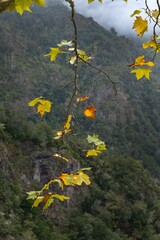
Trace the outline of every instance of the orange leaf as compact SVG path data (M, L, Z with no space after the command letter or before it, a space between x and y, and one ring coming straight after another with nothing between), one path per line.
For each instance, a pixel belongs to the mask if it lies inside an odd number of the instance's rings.
M147 66L153 67L154 65L154 63L150 61L145 61L144 58L146 56L142 55L136 58L134 63L128 66L133 67L140 66L149 65Z
M79 102L84 101L89 99L89 97L87 96L83 97L81 97L77 98L77 102Z
M94 119L95 118L95 114L96 110L94 106L92 105L90 106L89 106L84 110L84 114L86 117Z

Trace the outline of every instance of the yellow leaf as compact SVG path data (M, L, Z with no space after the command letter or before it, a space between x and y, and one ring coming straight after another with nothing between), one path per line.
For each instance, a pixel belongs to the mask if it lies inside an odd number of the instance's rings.
M36 98L28 103L28 106L35 106L39 101L39 99L40 101L42 97L38 97L40 98Z
M44 204L43 210L46 210L54 201L54 199L52 198L47 198L49 199L45 202L45 206Z
M41 116L44 116L45 112L50 112L51 106L52 103L50 101L46 100L39 100L39 104L40 103L37 108L37 112L40 113Z
M62 173L59 178L62 180L65 185L69 185L74 186L75 184L74 176L75 175L71 174Z
M96 149L90 149L92 150L88 150L86 156L87 157L98 156L99 152L100 153L102 152Z
M94 106L92 105L90 106L89 106L84 110L84 114L86 117L94 119L95 118L95 114L96 110Z
M55 137L54 138L54 139L58 139L62 137L63 135L68 133L72 131L72 129L66 129L64 130L63 130L56 132L57 136Z
M79 102L84 101L89 99L89 97L85 96L86 97L81 97L77 98L77 102Z
M44 197L45 196L39 196L34 202L32 206L32 207L36 207L43 201Z
M83 181L86 185L89 185L91 183L90 180L89 176L82 171L79 171L78 174L74 175L75 183L77 185L82 185Z
M37 107L37 112L40 113L41 117L42 115L43 117L45 112L50 112L52 103L51 102L47 100L43 100L41 99L42 97L38 98L37 98L29 102L28 105L32 107L35 106L38 102L39 104Z
M149 48L147 47L153 48L156 52L157 54L160 50L160 43L153 40L146 42L144 42L142 46L143 46L144 49Z
M132 17L141 13L141 11L140 10L136 10L129 16Z
M150 72L153 72L149 69L143 68L137 68L139 69L135 69L131 71L131 73L135 73L136 75L137 80L141 79L142 77L146 77L149 81L150 79Z
M64 123L64 127L65 129L69 129L70 127L70 123L72 119L72 115L69 115L66 122Z
M84 50L82 50L78 49L77 51L80 59L84 61L89 61L87 60L92 59L92 57L88 56Z
M45 6L45 1L43 0L33 0L34 3L38 5Z
M45 56L50 56L50 61L55 61L57 57L58 54L63 53L59 48L50 48L51 51L49 53L44 55Z
M152 10L152 17L156 19L158 18L160 13L159 14L159 10Z
M60 199L58 200L62 201L70 199L68 196L57 194L52 194L52 197L55 198Z
M15 0L15 8L17 12L21 15L22 15L24 11L28 11L31 12L30 8L32 3L32 0Z
M147 20L143 20L141 16L138 16L134 22L133 29L134 27L136 31L139 36L142 37L145 32L148 31L148 21Z

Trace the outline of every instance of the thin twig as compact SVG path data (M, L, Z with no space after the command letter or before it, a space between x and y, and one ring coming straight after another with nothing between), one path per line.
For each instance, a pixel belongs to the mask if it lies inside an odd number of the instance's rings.
M115 83L116 82L113 82L108 74L103 70L99 68L94 66L89 62L83 59L79 56L79 59L83 61L83 62L87 64L93 69L103 74L107 77L109 81L112 85L113 89L115 93L115 97L117 94L117 89Z

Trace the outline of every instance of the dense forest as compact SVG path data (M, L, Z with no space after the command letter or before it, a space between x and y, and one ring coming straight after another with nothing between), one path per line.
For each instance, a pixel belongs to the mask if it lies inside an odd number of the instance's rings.
M56 63L52 63L43 55L63 39L71 40L73 36L73 29L70 19L70 10L57 2L43 9L33 6L33 14L25 13L22 18L14 12L10 13L1 13L0 18L0 168L0 239L5 240L132 240L160 240L160 188L159 184L160 168L160 152L159 148L160 136L159 106L160 98L160 91L159 68L155 67L150 81L143 79L137 82L128 69L128 63L132 63L135 56L142 53L140 42L133 42L124 36L118 36L114 28L109 31L100 26L90 18L86 18L78 14L76 16L78 31L79 45L88 53L93 55L93 64L107 72L116 85L118 93L115 97L112 86L104 75L81 63L79 70L79 88L81 93L90 97L88 101L96 107L97 111L95 120L85 119L80 108L78 114L78 120L74 129L77 139L73 133L67 142L54 140L54 133L59 130L64 119L65 107L72 94L72 88L70 82L74 75L72 66L68 65L66 56L57 59ZM37 209L32 208L32 201L27 200L26 191L37 190L42 187L44 183L58 175L63 169L67 171L76 169L79 165L92 167L90 174L92 181L91 186L69 187L66 193L73 199L64 203L54 202L47 211L42 211L41 207ZM77 150L77 145L83 149L86 144L85 136L91 133L95 133L100 135L107 145L107 152L97 158L86 158L84 154ZM42 96L53 102L52 111L43 118L39 117L35 110L28 107L28 102L34 98ZM60 160L52 156L59 148L72 161L67 166Z

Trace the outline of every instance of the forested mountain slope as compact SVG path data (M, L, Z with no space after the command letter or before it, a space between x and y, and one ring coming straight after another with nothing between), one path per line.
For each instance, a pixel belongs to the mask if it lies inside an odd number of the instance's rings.
M72 93L73 68L67 63L66 57L58 57L56 63L52 63L43 55L49 52L49 47L54 47L63 39L72 40L73 34L73 28L70 21L70 11L60 4L53 4L43 9L33 6L33 14L26 13L21 17L15 13L4 13L0 15L0 132L1 142L0 165L1 189L2 195L0 199L1 206L0 211L0 239L41 239L71 240L86 239L134 240L143 239L159 239L159 222L158 218L160 210L159 203L160 191L158 183L160 174L160 158L159 143L160 123L159 119L160 111L159 105L160 97L160 88L159 71L156 67L150 81L144 79L138 82L129 72L128 66L141 51L139 44L135 45L128 39L123 36L119 37L114 31L106 31L90 18L88 19L80 15L76 15L78 30L78 35L80 48L93 55L92 64L107 72L119 91L116 97L111 84L104 75L82 64L79 70L79 87L81 94L89 96L89 104L94 104L97 110L95 121L84 118L81 109L78 115L78 124L75 129L78 133L80 143L84 144L84 139L88 132L100 134L101 138L107 143L108 149L106 156L96 160L86 160L78 153L72 150L73 159L78 158L85 166L86 162L93 167L93 182L90 188L77 189L72 193L75 199L71 208L56 203L46 215L31 210L31 204L25 200L26 196L24 192L40 186L47 181L61 169L63 164L53 159L53 153L62 144L54 140L54 132L60 129L65 117L64 110ZM42 119L27 104L31 99L42 96L53 102L52 111ZM144 167L148 168L154 180L150 176L143 168L140 162L131 158L141 160ZM45 215L50 216L52 222L48 221Z

